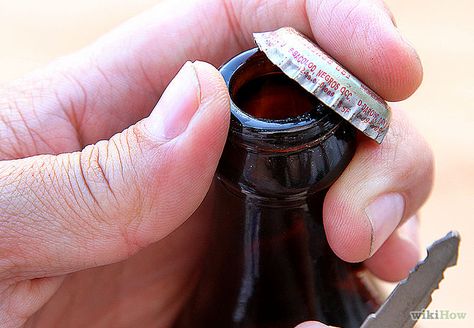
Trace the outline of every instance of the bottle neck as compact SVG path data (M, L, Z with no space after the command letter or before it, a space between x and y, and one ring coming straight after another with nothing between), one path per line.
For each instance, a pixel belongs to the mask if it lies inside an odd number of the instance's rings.
M263 74L279 74L280 70L275 66L260 52L254 48L233 58L221 68L221 73L228 86L231 96L231 120L229 134L217 172L217 177L232 188L251 197L265 199L290 200L305 197L309 193L313 193L328 188L342 172L351 159L355 149L355 131L344 120L319 101L314 100L311 110L296 116L275 119L252 116L240 108L235 101L240 88L245 84L241 80L250 80Z

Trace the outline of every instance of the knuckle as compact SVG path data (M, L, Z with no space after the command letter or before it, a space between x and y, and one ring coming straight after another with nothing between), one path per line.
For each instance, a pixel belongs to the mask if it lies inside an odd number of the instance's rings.
M132 250L136 249L137 240L136 231L139 231L143 215L143 196L141 190L141 178L138 171L135 167L133 159L137 157L137 135L129 129L115 135L109 141L103 141L85 148L82 153L81 165L83 169L82 179L86 181L84 185L100 209L106 225L111 226L119 232L127 249Z
M114 199L127 197L133 194L129 191L134 191L140 180L139 171L136 169L135 160L139 155L141 149L137 141L141 136L127 128L124 132L114 135L111 139L100 141L96 144L87 146L80 154L80 172L82 178L91 189L97 190L97 194L111 195Z
M109 158L109 147L106 145L102 145L100 141L98 144L87 146L80 154L80 158L79 162L81 179L84 181L84 185L91 190L98 189L99 192L104 189L114 196L114 191L111 184L110 173L108 166L110 165Z
M403 124L395 124L391 149L392 165L396 168L395 173L398 173L395 178L400 179L404 179L409 184L413 182L418 183L424 180L433 173L433 155L431 149L424 139L413 127L407 120L404 120Z
M414 184L422 184L426 187L431 188L434 166L433 153L429 145L408 120L404 113L398 107L393 113L392 123L384 141L381 145L375 145L371 140L364 140L361 154L364 164L373 169L377 169L377 175L380 176L389 183L399 186L403 186L407 189L412 188Z
M417 194L428 195L433 183L434 163L434 158L432 150L430 146L409 121L403 112L398 107L393 113L394 115L390 129L382 145L373 147L369 147L369 160L373 166L382 168L379 174L385 176L389 183L393 185L397 185L411 195L413 189L418 189Z

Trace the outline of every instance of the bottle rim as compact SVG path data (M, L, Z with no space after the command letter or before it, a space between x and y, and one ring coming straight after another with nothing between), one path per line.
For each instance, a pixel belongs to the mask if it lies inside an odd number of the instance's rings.
M328 107L322 103L318 107L311 111L297 116L289 117L285 119L270 119L254 117L241 109L235 103L232 98L232 84L234 76L241 71L248 69L252 69L252 58L256 58L256 56L265 56L259 49L255 47L237 55L221 66L220 71L224 79L230 94L230 103L231 117L229 137L230 141L237 141L250 148L258 145L262 151L265 146L271 147L271 151L275 151L275 146L282 149L297 150L301 147L305 148L321 142L334 133L337 129L344 121ZM274 71L281 71L278 67L272 64Z

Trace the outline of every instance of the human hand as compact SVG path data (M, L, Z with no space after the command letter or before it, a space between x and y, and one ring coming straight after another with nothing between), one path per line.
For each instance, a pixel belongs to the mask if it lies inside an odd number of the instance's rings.
M127 327L170 326L196 283L207 238L205 205L197 209L210 185L227 133L229 113L228 94L219 73L211 65L200 62L185 65L171 83L172 78L185 61L200 59L218 65L237 53L252 46L251 32L292 26L315 39L323 48L388 101L402 100L416 90L422 78L421 65L415 52L404 40L392 23L391 15L380 1L310 1L228 1L207 0L186 3L167 1L132 20L87 48L7 86L1 92L0 153L0 321L6 327L28 326L53 327ZM362 261L377 251L366 263L369 269L383 279L392 280L403 278L418 259L416 212L425 200L431 187L432 161L430 150L406 119L401 109L395 108L390 132L381 146L362 138L353 161L326 196L324 216L327 237L335 252L346 261ZM377 199L378 206L363 210Z

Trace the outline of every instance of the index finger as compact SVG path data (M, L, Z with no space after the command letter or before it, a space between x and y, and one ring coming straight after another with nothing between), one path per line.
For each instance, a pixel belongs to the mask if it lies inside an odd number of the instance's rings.
M218 66L235 54L253 46L252 32L270 30L283 26L292 26L311 37L332 56L387 100L402 100L415 91L422 79L422 68L416 52L405 41L393 23L391 15L381 0L239 0L233 1L205 0L201 1L164 1L153 9L131 20L83 51L64 59L32 78L53 81L53 85L40 91L45 94L35 99L35 107L40 107L41 117L36 117L37 121L29 123L33 129L36 124L40 127L51 117L58 115L58 108L63 109L66 118L77 117L81 119L77 129L84 146L109 137L149 114L162 91L185 61L197 59L207 61ZM57 103L51 105L51 99L58 99ZM36 85L34 80L26 85ZM21 112L29 109L19 108ZM58 69L61 73L58 79Z
M109 58L133 59L127 55L136 55L145 70L149 68L158 74L157 87L162 81L166 83L185 60L200 59L218 66L238 52L253 46L252 32L273 30L283 26L292 26L311 37L336 59L388 101L402 100L412 94L420 84L422 77L421 63L415 50L406 41L393 22L393 16L381 0L285 0L247 0L227 1L207 0L205 1L164 2L145 14L136 18L107 37L108 47L100 46L103 56ZM116 46L126 44L130 47L126 55L114 55L106 50L116 51Z

